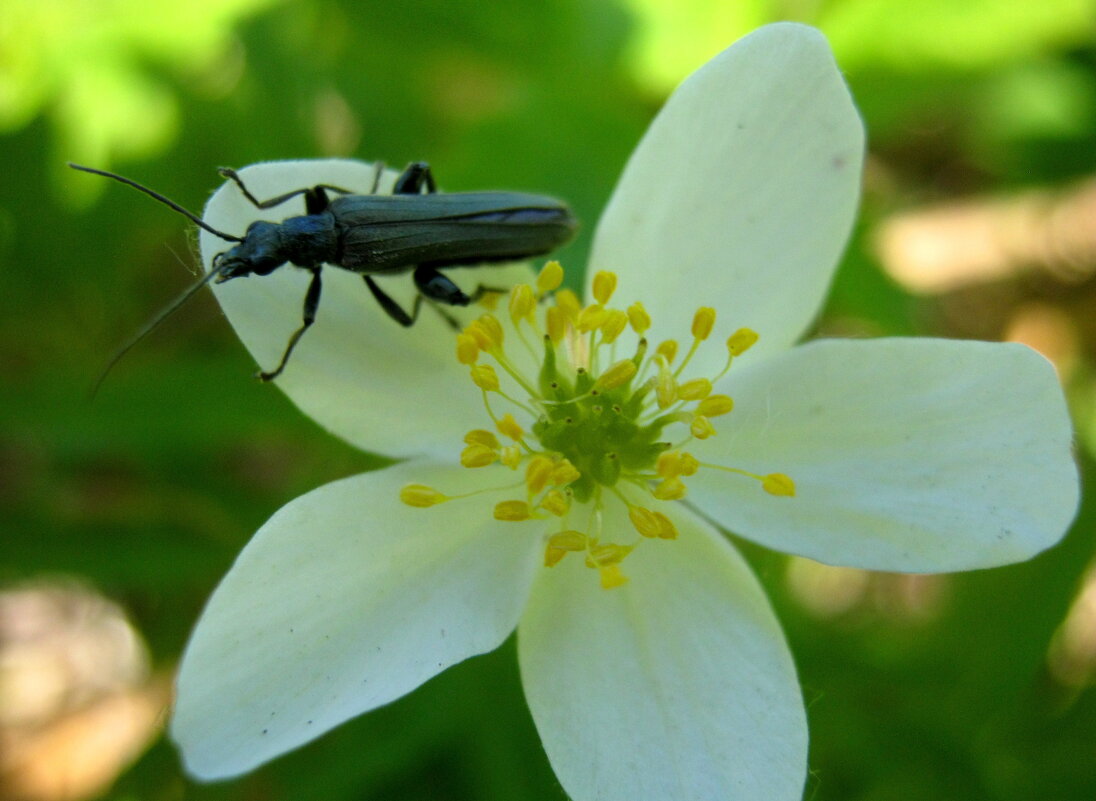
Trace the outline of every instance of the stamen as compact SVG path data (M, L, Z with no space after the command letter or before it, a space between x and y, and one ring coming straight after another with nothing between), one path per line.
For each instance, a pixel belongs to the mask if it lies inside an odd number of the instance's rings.
M625 385L634 377L638 369L634 361L629 359L619 361L607 369L597 380L594 385L594 390L608 391Z
M608 313L606 320L601 326L602 340L605 344L610 344L615 341L627 326L628 322L628 318L626 313L612 308Z
M762 481L762 488L770 494L777 496L794 497L796 493L795 485L792 479L785 474L773 473L765 476Z
M615 589L629 582L629 578L623 574L619 564L613 564L598 567L600 579L600 585L602 589Z
M700 415L696 415L690 424L690 432L694 438L701 440L706 439L716 434L715 428L707 417Z
M475 385L486 392L499 391L500 387L498 377L493 367L489 365L481 365L477 364L471 367L470 375L472 380Z
M521 320L525 320L532 324L537 301L532 287L527 284L517 284L512 287L509 302L509 312L512 323L517 327Z
M680 400L691 401L702 400L710 395L712 389L712 385L711 381L705 378L695 378L680 384L678 388L677 396Z
M500 521L515 522L519 522L531 519L533 516L533 512L532 508L528 502L519 500L510 500L497 503L494 508L494 518Z
M661 360L659 367L659 372L655 388L656 392L657 403L660 409L668 409L677 399L677 383L673 372L669 370L668 363Z
M548 337L554 345L558 345L563 339L565 335L568 322L568 315L565 309L560 306L547 307L546 314L546 328Z
M559 288L564 278L564 272L561 264L557 261L553 260L546 263L542 268L536 279L536 287L538 297L542 296Z
M526 486L531 495L539 494L550 482L554 466L551 459L541 455L537 455L530 460L526 468Z
M709 417L714 417L726 414L733 410L734 406L733 399L725 395L713 395L700 401L696 408L697 414Z
M501 446L497 438L492 432L481 429L475 429L470 431L464 436L463 441L467 444L480 444L496 450Z
M588 539L586 535L574 530L567 530L556 533L549 538L545 555L545 567L556 566L568 552L580 552L586 550L588 543Z
M463 467L470 468L484 467L494 463L499 457L498 451L482 444L474 443L467 446L461 453L460 460Z
M424 508L439 504L449 500L449 497L428 486L419 484L411 484L402 488L400 492L400 500L407 505L419 508Z
M579 332L586 333L599 329L604 323L607 317L608 313L604 306L597 304L591 304L582 309L578 316L576 327Z
M656 356L662 357L668 365L672 364L678 352L678 343L674 340L665 340L656 347Z
M471 365L475 363L478 359L480 351L479 345L474 337L466 333L462 333L457 336L457 343L456 352L458 361L462 364Z
M716 313L714 309L710 307L700 307L694 316L691 332L694 338L699 341L705 341L710 335L716 319Z
M687 491L684 483L677 476L666 478L653 489L652 494L660 500L679 500L685 496Z
M642 336L650 328L651 322L651 318L641 303L637 301L630 306L627 311L628 318L632 328L638 335Z
M638 506L631 505L628 510L629 518L637 531L640 535L649 538L655 538L659 537L660 525L654 511Z
M569 289L565 288L556 292L554 296L557 306L564 310L572 324L576 322L582 309L582 305L576 294Z
M605 306L609 301L616 288L618 280L616 273L605 271L599 271L594 277L592 284L592 293L598 304Z
M557 489L547 491L539 506L557 517L562 517L567 514L570 508L570 502L566 494Z
M524 436L524 431L514 418L510 413L507 413L495 423L500 433L516 442L521 442Z
M554 466L551 476L551 483L555 486L564 486L580 479L581 475L580 471L567 459L563 458Z
M758 333L748 328L740 328L729 337L726 344L729 352L732 357L737 357L744 353L758 341L759 337Z

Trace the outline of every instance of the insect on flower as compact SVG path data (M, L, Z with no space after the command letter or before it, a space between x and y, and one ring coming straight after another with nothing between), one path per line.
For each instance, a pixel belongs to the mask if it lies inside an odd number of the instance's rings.
M116 180L135 188L193 220L204 231L236 245L214 257L209 272L152 321L108 363L107 370L136 343L210 281L220 283L249 275L266 276L289 262L312 274L305 294L302 325L292 334L275 369L258 373L260 380L269 381L281 374L299 340L316 319L322 288L322 268L326 264L360 274L378 304L390 318L405 328L414 325L423 302L465 307L489 290L482 285L468 295L439 270L456 265L509 262L548 252L572 238L577 224L567 206L551 198L514 192L438 193L429 165L416 161L397 177L390 194L377 194L384 165L377 163L369 193L361 194L326 183L292 190L260 202L235 170L222 168L220 174L231 181L254 208L261 211L280 207L294 198L303 197L306 213L277 222L251 221L242 237L222 232L153 190L120 175L70 163L69 167ZM373 276L410 271L417 291L410 313L378 286Z

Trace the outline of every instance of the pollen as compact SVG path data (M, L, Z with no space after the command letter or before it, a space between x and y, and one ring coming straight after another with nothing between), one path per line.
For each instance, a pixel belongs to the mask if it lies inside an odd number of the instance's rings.
M404 504L423 509L448 502L475 503L486 494L494 496L483 515L540 540L547 569L566 562L596 570L600 586L608 590L623 587L630 581L629 556L636 547L667 548L679 537L674 521L675 504L688 496L688 480L702 470L722 471L729 481L754 481L764 502L783 503L796 495L796 483L786 474L702 461L683 448L715 437L722 426L734 426L731 365L760 339L753 329L739 328L726 338L726 366L716 374L698 374L692 358L717 329L716 309L701 306L690 320L670 321L692 340L683 358L679 358L678 339L664 339L656 346L646 340L654 322L639 300L619 309L611 305L619 283L615 273L600 271L591 281L592 302L584 306L575 293L563 287L564 273L558 262L548 262L532 283L512 287L502 321L493 313L482 314L456 335L456 358L482 396L486 425L466 432L458 461L479 476L498 476L472 492L451 496L426 485L410 484L399 493Z

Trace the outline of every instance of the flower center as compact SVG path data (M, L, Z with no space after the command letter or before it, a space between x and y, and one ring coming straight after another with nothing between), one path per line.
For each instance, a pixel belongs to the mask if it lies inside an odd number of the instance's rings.
M522 497L496 503L492 515L503 521L554 521L545 539L545 566L555 566L569 553L584 553L587 566L599 570L602 587L611 588L627 582L620 564L643 539L673 540L678 534L670 517L645 505L644 497L673 502L686 496L685 479L704 468L728 472L757 481L761 489L773 496L795 496L794 481L782 473L759 475L735 467L701 462L683 448L692 442L716 435L714 420L731 412L735 404L728 395L712 393L715 385L759 338L751 329L741 328L726 340L727 362L715 376L682 378L696 351L709 338L717 316L714 309L702 306L693 317L691 347L677 365L678 343L667 339L651 351L645 335L652 321L640 302L622 310L608 306L618 281L613 273L599 272L593 282L594 302L583 308L574 292L560 288L564 273L558 262L548 262L536 280L536 286L521 284L510 290L508 314L519 343L508 353L502 324L492 312L482 315L457 336L457 360L469 367L471 380L482 393L485 410L506 444L492 430L476 429L465 435L461 464L471 469L500 465L514 472L524 467L524 480L451 497L424 485L410 485L401 490L401 499L411 506L426 507L499 489L525 489ZM608 494L625 504L634 532L629 543L600 530L602 508ZM629 326L639 338L632 355L617 360L617 340ZM521 391L504 391L498 370L506 374ZM491 404L496 398L513 409L499 416ZM529 435L512 413L529 418ZM551 293L555 305L538 303ZM536 312L544 307L543 324Z

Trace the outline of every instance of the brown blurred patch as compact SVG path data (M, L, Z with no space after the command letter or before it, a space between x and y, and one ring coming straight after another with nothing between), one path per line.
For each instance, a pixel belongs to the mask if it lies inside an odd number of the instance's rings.
M0 592L0 799L7 801L76 801L100 796L158 735L170 697L170 677L150 674L144 642L119 606L72 578L39 581Z

